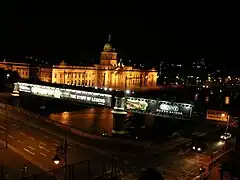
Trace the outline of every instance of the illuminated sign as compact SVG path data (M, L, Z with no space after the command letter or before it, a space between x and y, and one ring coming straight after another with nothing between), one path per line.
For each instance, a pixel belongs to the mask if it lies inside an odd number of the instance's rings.
M98 105L102 105L106 106L111 107L112 95L93 92L83 91L71 89L58 88L47 86L43 86L34 84L20 83L14 83L15 87L19 89L20 92L25 92L30 93L36 95L55 98L71 99L84 103L86 103Z
M148 105L148 103L144 101L139 100L135 100L127 99L125 104L126 108L126 109L130 110L134 110L145 111L147 109Z
M224 111L214 110L208 110L207 113L207 119L209 120L224 121L228 121L229 119L229 115L228 113Z
M164 101L147 99L130 97L130 98L127 99L125 103L125 108L127 111L136 112L142 112L148 114L165 117L177 118L184 119L190 119L192 112L192 106L191 104L179 103Z

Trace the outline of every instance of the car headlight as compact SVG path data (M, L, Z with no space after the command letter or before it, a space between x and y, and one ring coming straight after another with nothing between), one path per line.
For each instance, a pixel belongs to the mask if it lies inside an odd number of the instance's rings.
M227 139L227 137L224 137L224 139Z
M201 151L201 148L196 149L199 151Z
M195 146L191 147L195 150L196 149Z

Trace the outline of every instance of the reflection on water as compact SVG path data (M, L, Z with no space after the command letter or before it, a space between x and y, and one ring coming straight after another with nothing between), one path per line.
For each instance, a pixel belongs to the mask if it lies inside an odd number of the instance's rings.
M85 108L78 111L69 112L55 113L50 114L49 117L53 120L58 121L65 124L82 129L90 133L101 134L106 131L110 136L112 133L113 121L113 117L110 109L106 108Z
M69 105L70 103L66 101L50 100L45 99L40 97L24 96L26 97L14 97L9 99L7 98L3 100L8 103L21 107L28 110L48 117L55 121L81 129L87 132L101 135L106 132L108 135L112 135L113 121L113 116L110 109L106 108L96 107L93 108L80 105ZM173 131L183 128L186 130L190 130L189 126L190 122L186 121L170 119L153 116L128 114L129 117L126 120L126 127L128 131L134 131L134 133L140 133L147 136L149 135L154 136L165 134L172 134ZM226 96L230 96L229 105L231 111L235 110L239 113L239 108L240 92L230 94L229 92L219 91L219 89L208 91L210 90L206 89L201 91L192 91L191 98L195 105L195 111L200 112L206 112L206 109L214 109L223 108L225 104L225 100ZM40 106L45 106L45 109L41 109Z

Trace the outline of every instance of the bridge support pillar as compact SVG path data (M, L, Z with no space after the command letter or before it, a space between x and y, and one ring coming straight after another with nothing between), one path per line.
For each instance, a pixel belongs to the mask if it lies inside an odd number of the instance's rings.
M125 98L123 97L114 97L116 98L115 105L114 109L112 110L113 118L113 125L112 134L115 135L121 135L125 134L125 120L127 116L127 112L125 110Z

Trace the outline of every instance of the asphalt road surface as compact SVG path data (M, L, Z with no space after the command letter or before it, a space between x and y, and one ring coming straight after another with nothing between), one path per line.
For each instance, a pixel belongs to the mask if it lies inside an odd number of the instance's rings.
M0 156L1 168L0 172L3 177L8 177L8 179L14 180L18 180L23 177L27 177L34 174L39 174L44 172L43 170L38 167L34 165L30 162L8 148L6 150L5 145L3 142L2 147L4 148L0 149ZM23 173L22 170L25 167L27 167L26 172ZM43 177L47 180L48 180L49 176L44 175L46 176Z
M130 145L124 145L116 143L85 139L81 137L77 137L73 135L69 135L66 131L57 128L50 124L46 124L24 114L10 110L8 112L7 124L4 110L0 108L0 134L2 139L5 139L6 135L6 125L8 128L8 140L10 144L18 149L35 164L45 170L55 169L63 165L63 161L58 165L53 164L52 159L56 153L56 149L63 141L62 136L67 137L69 140L68 157L68 164L72 164L89 159L91 160L91 166L92 176L100 175L102 163L106 163L107 171L111 171L111 158L112 152L115 152L118 159L116 162L118 168L122 169L124 177L123 179L133 179L139 176L140 171L150 167L155 168L164 174L165 179L192 179L199 174L199 167L207 165L209 159L207 155L196 155L196 153L190 151L190 148L183 148L190 140L182 138L176 139L166 143L147 147L143 147ZM78 171L86 174L86 165L79 165L78 169L84 169L84 171ZM43 127L49 131L42 130L31 125L33 123ZM50 131L54 133L49 133ZM195 158L199 156L200 158Z

